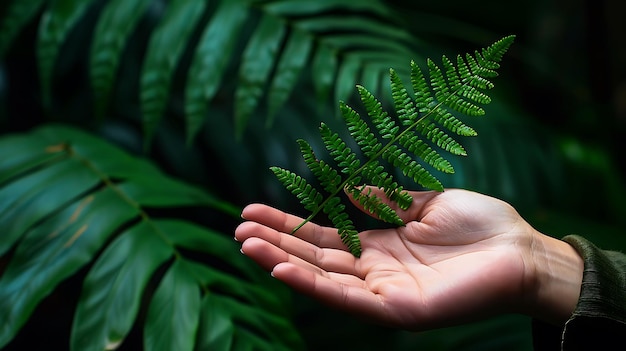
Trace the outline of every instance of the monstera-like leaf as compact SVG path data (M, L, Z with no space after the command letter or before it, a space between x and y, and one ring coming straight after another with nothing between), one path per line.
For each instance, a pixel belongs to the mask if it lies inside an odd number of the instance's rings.
M74 317L70 343L72 350L110 350L120 346L135 323L142 323L144 350L163 350L298 349L303 346L288 317L287 291L244 257L230 234L221 233L194 219L183 218L180 209L201 209L221 220L239 214L237 209L202 190L167 177L148 161L130 155L99 138L66 126L45 126L27 134L13 134L0 138L0 181L0 258L7 264L0 277L0 347L7 344L28 321L36 306L63 281L88 266ZM177 208L176 215L168 215L167 209ZM144 318L137 318L140 310L147 311Z

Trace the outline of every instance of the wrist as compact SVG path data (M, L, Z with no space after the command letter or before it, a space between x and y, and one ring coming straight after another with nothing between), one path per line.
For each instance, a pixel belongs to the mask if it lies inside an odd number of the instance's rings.
M568 320L574 311L579 299L584 266L584 262L581 256L572 246L565 242L543 234L535 232L530 249L530 255L533 274L534 288L530 290L528 313L531 317L557 325L562 325Z

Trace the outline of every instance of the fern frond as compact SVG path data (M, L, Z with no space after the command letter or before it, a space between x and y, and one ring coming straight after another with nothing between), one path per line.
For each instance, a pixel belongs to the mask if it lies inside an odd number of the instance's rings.
M313 212L318 211L323 201L323 196L302 177L288 170L277 167L271 167L271 169L283 185L298 198L307 210Z
M441 125L445 128L454 133L461 136L477 136L477 132L472 128L464 123L447 110L442 108L437 108L431 111L434 121Z
M399 168L404 175L414 180L414 182L426 188L439 191L443 191L443 187L439 180L421 165L400 149L395 145L390 145L382 155L385 160L391 163L392 166Z
M311 216L291 231L296 231L320 211L325 213L337 229L342 241L357 258L360 254L360 248L358 234L352 222L345 211L345 205L342 204L340 198L336 196L331 196L324 200L321 194L303 178L288 170L277 167L271 167L271 169L284 186L296 196L308 211L312 212ZM326 163L317 159L310 145L305 141L301 139L298 142L305 162L327 192L335 195L339 193L346 184L342 182L342 178L336 170Z
M356 86L361 97L361 101L362 101L368 114L378 131L378 132L383 139L390 139L396 136L399 130L399 126L396 125L396 123L382 107L382 103L375 98L368 90L361 86Z
M344 140L340 137L338 133L333 132L325 123L322 123L320 127L320 132L326 148L334 159L338 166L342 168L340 172L347 174L355 174L360 166L360 161L355 153L349 148Z
M341 203L341 198L333 196L328 198L328 199L323 207L323 211L328 217L338 231L338 233L342 241L347 247L352 254L356 257L360 257L361 251L360 241L357 230L345 211L345 205Z
M374 160L363 167L362 171L363 177L367 179L370 184L384 190L387 197L391 200L398 203L399 207L405 210L409 207L412 201L412 197L410 200L408 194L394 179L392 175L385 171L383 166L379 165L378 161ZM391 223L402 225L402 223L397 217L390 220L385 219L386 216L382 216L376 212L371 212L374 214L378 214L382 220ZM385 158L385 154L381 157Z
M312 212L294 231L313 218L322 209L331 219L349 250L358 257L361 251L359 241L352 222L347 216L338 196L342 188L367 211L384 221L400 226L405 225L396 212L384 201L372 192L370 187L367 191L360 183L363 178L373 186L382 189L389 202L395 202L402 211L408 209L412 202L412 196L398 184L379 160L383 160L416 183L428 189L444 191L443 185L424 165L445 173L453 173L454 169L449 161L445 159L437 149L459 156L465 156L468 152L448 132L463 136L475 136L477 132L452 114L450 110L469 116L482 116L486 111L480 106L490 103L492 99L483 91L494 87L490 79L496 75L500 60L514 40L514 36L508 36L464 59L459 54L456 64L445 56L442 57L442 68L429 59L427 60L428 80L414 61L410 63L412 95L406 89L400 77L392 68L389 72L391 94L398 123L383 109L380 101L363 86L356 85L364 107L375 129L376 134L354 109L342 102L338 106L351 136L366 159L361 161L342 138L322 122L320 133L326 148L341 171L337 171L329 164L316 158L311 146L303 140L298 141L306 164L329 194L324 200L319 192L313 192L301 177L291 173L275 172L279 178ZM312 193L313 197L308 199L305 193Z
M413 133L405 133L397 142L409 152L418 156L425 162L437 170L446 173L454 173L454 169L448 160L447 160L417 135Z
M340 110L345 121L348 127L348 130L365 156L369 158L374 156L383 146L372 132L367 124L360 116L357 112L343 102L340 102ZM363 87L359 87L360 90Z
M372 189L368 188L365 194L362 187L350 187L350 193L354 199L358 201L364 209L371 213L376 214L380 220L400 226L404 225L403 221L398 216L396 212L388 205L383 202L379 197L372 193Z
M338 192L342 183L342 179L338 172L333 168L322 160L318 160L315 156L312 148L304 139L299 139L298 142L305 162L309 168L316 177L327 192L332 193Z

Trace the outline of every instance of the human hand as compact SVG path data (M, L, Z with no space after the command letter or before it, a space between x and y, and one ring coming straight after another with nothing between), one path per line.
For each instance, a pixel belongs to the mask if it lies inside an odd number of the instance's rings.
M421 330L463 323L502 313L524 313L556 323L563 321L571 314L577 300L582 270L582 260L567 244L537 232L508 204L500 200L469 191L451 189L444 192L413 192L414 202L408 211L398 211L407 226L390 229L365 231L360 234L363 252L358 260L348 252L334 229L308 223L292 235L288 234L302 219L264 205L254 204L245 208L241 216L249 221L240 224L235 233L236 239L242 242L242 251L286 284L331 306L351 312L379 323L411 330ZM562 267L552 264L553 258L565 263Z

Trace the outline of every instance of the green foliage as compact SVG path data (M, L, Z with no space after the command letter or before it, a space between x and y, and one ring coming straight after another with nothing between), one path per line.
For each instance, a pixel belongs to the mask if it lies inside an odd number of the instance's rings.
M356 87L369 117L376 130L376 135L357 112L344 103L340 102L340 110L351 136L355 140L366 161L361 161L342 138L323 123L319 129L325 146L339 169L316 157L311 146L305 140L298 140L305 163L329 195L325 198L303 178L290 171L277 167L270 168L288 190L295 194L311 215L295 228L294 232L321 212L328 215L348 249L357 257L362 253L357 231L338 195L343 190L361 204L364 209L377 216L380 220L400 226L405 225L389 204L362 185L363 180L383 190L388 200L396 203L398 208L405 210L413 203L410 194L399 185L381 163L382 159L421 186L443 192L443 184L415 158L441 172L453 173L454 169L448 161L436 151L436 147L456 155L466 155L464 148L445 131L463 136L473 136L477 133L452 114L451 110L467 116L480 116L486 113L480 105L488 104L491 100L484 90L493 88L492 78L496 77L500 61L514 40L514 36L507 36L480 51L456 57L456 65L444 55L442 61L443 70L429 59L427 63L429 78L428 82L420 67L411 61L411 84L414 92L412 98L394 69L390 69L390 83L394 107L399 121L394 120L382 107L381 102L362 86Z
M95 99L95 112L101 118L109 113L123 57L134 34L148 30L147 46L141 60L137 91L146 144L151 142L158 127L173 102L182 101L188 142L192 142L207 119L214 116L210 111L211 104L222 87L231 83L229 75L237 77L234 95L234 125L236 133L241 136L256 111L265 111L269 125L291 95L309 65L313 68L310 73L319 105L324 106L334 88L335 99L345 99L352 91L353 81L360 79L378 87L384 68L416 56L414 38L394 23L392 11L380 1L298 0L224 0L216 2L201 0L111 0L100 4L92 0L9 0L0 19L0 56L5 54L21 31L34 20L38 21L36 52L44 104L50 109L54 103L55 67L72 32L79 25L91 36L88 65L90 85ZM183 82L182 96L178 96L172 88L177 81ZM237 61L236 73L231 73L231 61ZM145 17L154 22L154 26L144 26ZM350 16L338 15L336 11L350 11ZM240 62L236 59L241 47Z
M0 139L0 148L5 156L0 159L0 226L3 238L0 242L0 258L8 262L0 278L0 347L7 345L29 318L39 303L67 278L88 267L74 317L70 343L72 350L100 350L117 348L123 342L134 324L143 322L143 338L145 350L229 349L234 344L253 349L300 349L302 345L288 317L288 309L284 302L286 291L238 252L238 247L229 234L220 233L179 215L152 215L156 209L198 207L205 212L216 211L223 216L237 217L239 210L201 190L168 177L147 161L133 157L98 138L68 127L48 125L27 134L10 134ZM147 316L138 319L139 310L147 310Z
M409 59L424 62L423 58L480 44L505 32L520 32L533 39L517 47L510 68L516 79L501 81L486 112L495 118L473 120L472 128L480 131L480 138L468 138L462 143L472 158L452 157L447 161L456 173L440 173L437 178L448 187L473 189L507 200L524 213L540 231L559 237L573 232L583 234L607 248L624 248L623 234L609 225L626 219L619 165L610 155L619 156L619 138L607 137L606 131L623 135L619 118L611 118L608 103L611 77L617 77L618 58L606 56L619 43L609 40L607 50L581 50L577 40L563 40L563 34L597 37L602 31L569 19L595 15L577 5L560 12L549 2L521 3L503 7L496 1L469 2L342 0L228 0L206 1L168 0L5 0L0 3L0 134L27 129L50 120L77 123L136 151L154 135L152 147L146 155L162 169L237 204L262 201L292 208L298 199L281 196L281 185L267 169L267 165L278 164L298 170L300 149L285 147L297 135L323 150L312 125L328 112L330 101L350 101L358 83L380 98L384 106L391 100L387 84L381 84L392 66L405 82L410 76ZM294 324L312 349L369 349L376 348L445 350L523 348L530 344L511 337L513 329L530 340L527 320L504 331L502 320L489 325L465 326L418 334L406 332L406 343L400 344L397 330L380 329L303 299L292 305L284 297L282 305L297 309ZM276 342L262 339L254 328L237 322L238 315L251 315L240 309L236 295L220 290L224 299L201 299L201 313L196 344L197 350L249 348L250 342L262 345ZM109 246L109 240L91 261L46 297L7 349L46 348L67 349L65 317L48 311L51 301L57 312L73 311L76 300L64 292L75 284ZM219 233L228 234L234 225L222 211L210 211L206 222ZM12 209L3 215L2 233L13 231L11 227L39 210L24 206L30 213ZM120 348L134 348L135 331L142 331L149 304L144 300L131 335ZM44 210L61 198L43 185L55 185L43 176L31 188L50 195L51 201L36 201ZM17 142L15 149L3 141L0 158L27 151L31 144ZM248 279L219 261L214 268L239 281ZM181 209L168 205L156 214L181 219ZM558 20L560 31L544 36L546 18ZM283 296L284 290L272 284L258 284L259 289ZM174 265L156 271L157 282L166 281L164 273L180 271ZM0 258L0 272L4 270L17 244ZM243 67L258 67L254 82L248 82ZM330 129L340 131L343 121L338 118L325 121ZM187 29L181 22L186 8L200 9L189 17ZM176 335L162 328L164 339L149 341L152 346ZM257 33L268 21L277 32ZM229 244L228 251L235 257L237 246ZM398 182L408 187L400 174L394 172ZM142 252L139 263L152 257ZM115 211L115 206L103 206L103 211ZM43 94L47 109L40 110ZM153 311L149 320L161 318ZM143 124L146 136L136 129ZM157 285L145 289L154 294ZM182 313L171 320L183 321ZM41 339L44 346L32 347ZM277 334L286 330L278 324ZM597 124L597 116L607 117Z

